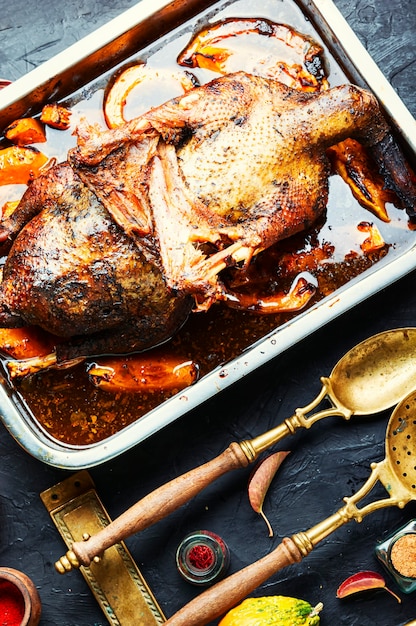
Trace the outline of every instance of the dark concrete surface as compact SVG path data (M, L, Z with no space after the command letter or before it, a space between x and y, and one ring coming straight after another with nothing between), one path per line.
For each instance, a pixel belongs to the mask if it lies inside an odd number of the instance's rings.
M230 441L252 437L292 414L295 407L306 405L319 392L319 376L328 375L336 361L346 350L368 336L388 328L416 325L416 275L415 271L308 338L276 360L116 460L90 470L104 504L113 518L160 484L220 453ZM370 463L384 458L385 418L355 418L350 424L335 420L296 436L290 445L293 452L290 464L285 465L269 491L266 507L277 533L272 541L247 505L246 488L248 472L241 471L224 478L167 519L126 542L167 617L195 595L196 590L178 578L173 558L178 543L187 532L201 526L220 533L231 547L231 570L236 570L264 555L285 536L308 528L342 506L342 497L353 494L367 479ZM40 500L38 494L69 475L44 464L23 452L4 428L0 426L0 565L21 569L35 581L43 604L42 626L93 626L107 623L79 571L61 577L55 572L54 562L66 549ZM404 511L394 508L376 512L359 524L353 522L336 532L301 563L275 576L257 590L256 595L282 594L303 597L313 603L323 600L322 626L399 626L416 617L415 596L403 596L401 605L384 590L339 601L334 594L342 579L360 570L382 570L372 554L377 541L416 515L416 505L410 504ZM14 4L0 0L0 77L16 79L135 3L126 1L68 0L64 2L15 0ZM414 0L335 0L340 9L412 113L416 114L415 74L416 64L416 16Z

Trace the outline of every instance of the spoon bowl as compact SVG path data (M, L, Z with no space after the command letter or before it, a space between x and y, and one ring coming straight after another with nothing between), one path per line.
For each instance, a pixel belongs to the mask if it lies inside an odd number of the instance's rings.
M385 331L370 337L355 346L340 359L333 369L329 377L321 377L322 386L321 391L315 399L307 406L296 410L294 415L284 420L282 424L251 440L239 442L249 460L257 459L259 454L300 428L309 428L317 422L327 417L339 416L348 421L352 415L372 415L392 407L416 387L416 328L410 327ZM310 414L325 399L329 400L330 408Z
M395 404L416 386L416 328L386 331L362 342L353 348L336 364L330 376L333 393L341 403L358 415L374 414L389 408Z
M389 463L389 468L391 473L407 492L407 494L403 494L403 502L407 495L411 499L416 499L416 392L413 392L398 405L389 422L386 438L386 457ZM390 488L388 484L384 484L386 489Z

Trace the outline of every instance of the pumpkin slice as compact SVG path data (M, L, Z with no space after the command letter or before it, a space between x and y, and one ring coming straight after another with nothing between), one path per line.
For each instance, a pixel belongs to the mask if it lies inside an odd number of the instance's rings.
M48 126L60 130L66 130L70 128L70 123L71 111L64 107L56 103L47 104L43 107L40 118L41 121Z
M146 105L144 110L162 103L166 100L182 94L197 85L197 79L188 72L151 68L143 64L135 64L117 74L104 95L104 114L106 122L109 128L115 128L125 123L124 109L130 94L134 89L141 86L143 94L143 101ZM149 95L145 92L150 92L152 86L157 88L158 101L148 102ZM138 111L135 116L142 112Z
M194 383L198 376L198 366L192 361L163 354L149 353L149 355L132 355L124 358L118 357L101 359L88 367L89 380L97 387L108 392L125 392L136 393L148 391L173 390L180 390Z
M25 146L37 143L46 143L46 133L43 124L38 119L32 118L21 118L16 120L5 129L4 134L7 139L14 144L20 146Z
M260 75L274 78L291 87L306 91L318 91L328 87L322 46L306 35L300 33L288 25L276 23L266 19L248 18L230 18L216 23L198 33L178 56L177 61L181 66L198 67L225 74L241 70Z
M0 185L17 184L27 184L39 175L41 169L48 161L48 157L36 149L31 147L10 146L4 149L0 150Z

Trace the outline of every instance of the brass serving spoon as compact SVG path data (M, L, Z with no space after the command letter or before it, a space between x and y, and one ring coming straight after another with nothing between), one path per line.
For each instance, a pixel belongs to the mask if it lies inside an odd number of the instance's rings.
M282 543L269 554L218 583L186 605L166 622L166 626L203 626L224 613L237 604L261 584L282 568L299 561L310 553L317 544L331 533L352 519L360 523L364 516L376 510L390 506L402 508L409 502L416 499L416 391L412 391L395 409L388 423L386 434L386 454L383 461L371 464L371 473L366 482L354 496L344 498L345 505L334 514L308 530L283 539ZM371 502L359 509L356 504L371 492L378 480L384 486L388 494L386 498Z
M315 400L305 407L297 409L293 416L284 420L282 424L252 439L233 443L219 456L163 485L140 500L97 534L74 543L71 548L55 565L58 572L63 573L81 565L88 567L93 559L97 561L104 550L160 520L187 502L215 480L229 471L247 466L258 458L261 453L301 427L308 429L319 420L336 415L348 420L353 415L365 415L377 413L393 406L416 387L416 328L402 328L382 332L367 339L350 350L336 365L328 378L321 378L322 388ZM326 397L332 407L308 416Z

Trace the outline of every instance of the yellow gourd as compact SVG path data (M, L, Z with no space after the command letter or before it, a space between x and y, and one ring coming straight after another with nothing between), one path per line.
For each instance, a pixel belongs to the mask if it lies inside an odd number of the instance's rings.
M264 626L268 625L281 626L315 626L320 623L319 612L323 607L321 602L314 608L306 601L295 598L283 596L269 596L271 597L250 598L246 599L239 605L228 612L218 625L221 626Z

